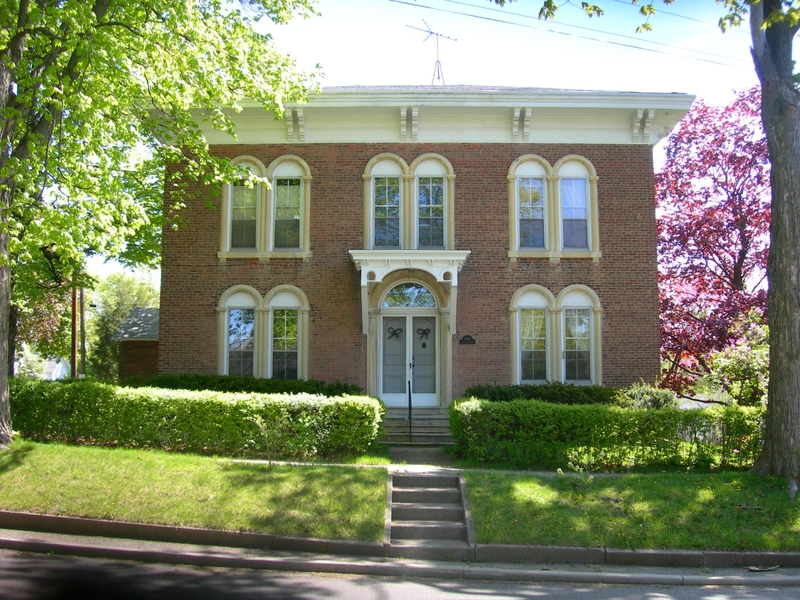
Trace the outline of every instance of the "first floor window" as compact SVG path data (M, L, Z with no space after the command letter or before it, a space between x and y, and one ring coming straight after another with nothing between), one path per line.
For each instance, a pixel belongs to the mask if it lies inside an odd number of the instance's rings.
M565 335L564 346L565 381L591 381L591 309L583 308L566 308L564 312L564 331Z
M251 309L230 309L228 313L228 375L241 376L254 376L255 328L255 311Z
M279 379L298 379L298 359L299 355L298 344L298 309L274 309L272 313L272 377Z
M522 382L537 381L544 381L548 380L547 371L547 311L543 308L533 308L529 309L523 308L520 312L520 374Z

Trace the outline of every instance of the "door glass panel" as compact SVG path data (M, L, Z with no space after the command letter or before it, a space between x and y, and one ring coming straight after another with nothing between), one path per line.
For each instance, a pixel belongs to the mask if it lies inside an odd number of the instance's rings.
M406 393L406 368L407 364L406 353L407 336L406 327L406 318L385 318L383 322L383 393Z
M436 338L435 317L414 317L412 330L413 338L413 374L412 389L414 393L436 394Z

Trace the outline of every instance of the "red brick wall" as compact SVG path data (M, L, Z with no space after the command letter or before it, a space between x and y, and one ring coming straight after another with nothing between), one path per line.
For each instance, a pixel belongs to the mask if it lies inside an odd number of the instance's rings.
M159 341L121 341L121 350L120 378L123 380L128 377L133 376L143 376L145 377L157 374L158 370Z
M603 308L603 383L620 386L642 378L655 381L659 365L659 346L655 208L651 147L644 145L472 144L300 144L216 146L215 151L226 158L252 154L266 165L283 154L296 154L308 162L312 176L310 233L312 260L274 259L264 264L240 259L219 263L220 199L217 194L206 199L218 210L210 210L203 199L191 204L180 213L190 224L177 230L165 228L163 238L159 371L163 373L216 373L216 307L221 294L234 284L250 284L263 295L278 284L293 284L305 292L311 305L309 364L310 378L329 380L339 379L366 387L366 336L361 335L360 277L346 251L363 248L363 174L366 163L380 152L395 152L409 163L426 152L440 153L452 163L455 173L455 249L472 251L459 278L458 337L470 333L478 342L472 346L453 344L453 389L456 396L472 383L509 382L509 303L515 291L531 282L545 286L556 296L566 285L581 284L591 287L598 295ZM508 261L508 170L511 163L523 154L539 154L553 164L568 154L578 154L592 161L597 174L601 261L565 259L555 265L546 260Z

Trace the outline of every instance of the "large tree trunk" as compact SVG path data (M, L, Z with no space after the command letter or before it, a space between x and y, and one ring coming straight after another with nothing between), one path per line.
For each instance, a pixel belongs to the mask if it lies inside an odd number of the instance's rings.
M800 476L800 95L794 87L792 80L792 40L798 29L783 22L773 24L766 30L760 29L765 16L776 10L781 10L780 0L765 0L751 8L751 28L754 60L762 88L762 118L768 141L772 166L771 175L772 196L771 247L768 265L769 292L768 303L770 322L770 378L764 450L752 469L756 472L787 477L790 496L795 500Z
M17 338L19 311L18 307L12 303L9 307L8 341L7 344L7 359L8 377L12 379L15 375L16 346ZM12 295L13 287L9 294Z
M8 373L6 367L8 359L8 333L10 305L10 270L8 262L9 252L8 254L9 238L5 230L5 223L0 230L0 258L2 262L0 269L0 450L10 445L12 433L9 396ZM5 195L9 192L4 192L0 206L7 206Z

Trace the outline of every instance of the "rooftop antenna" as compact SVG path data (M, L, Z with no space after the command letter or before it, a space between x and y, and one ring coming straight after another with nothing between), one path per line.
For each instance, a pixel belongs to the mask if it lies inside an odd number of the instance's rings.
M428 40L432 36L436 36L436 52L437 56L431 85L445 85L441 63L439 59L439 39L442 38L453 41L457 41L458 40L433 31L424 19L423 19L426 29L407 25L407 27L427 33L428 35L423 41L423 43Z

